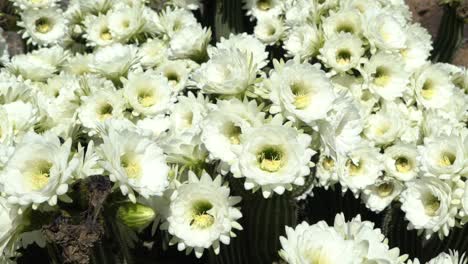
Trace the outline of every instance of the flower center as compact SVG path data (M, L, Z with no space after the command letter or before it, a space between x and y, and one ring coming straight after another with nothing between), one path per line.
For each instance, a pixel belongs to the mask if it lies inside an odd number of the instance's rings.
M227 127L225 132L231 144L237 145L241 143L240 142L241 128L237 126L231 122Z
M426 81L423 86L421 91L421 95L424 99L429 100L434 96L434 84L432 80L426 80Z
M44 34L47 33L52 30L52 25L51 21L47 18L45 17L43 17L36 20L35 25L36 31L37 31Z
M124 169L126 173L128 178L132 179L136 179L140 177L141 175L142 170L140 164L137 159L135 154L133 153L127 153L121 156L121 165Z
M390 81L389 71L387 68L380 66L378 68L377 66L376 72L374 75L374 83L379 86L386 86Z
M128 20L123 20L122 23L122 27L126 29L129 28L130 24L130 21Z
M375 131L377 135L382 136L386 134L390 127L391 126L387 123L384 123L377 126Z
M283 166L284 162L284 155L282 151L277 147L272 146L268 146L268 147L263 148L263 150L258 153L257 156L257 160L260 164L260 168L264 171L271 172L276 172Z
M180 76L175 72L169 71L171 72L167 72L165 75L171 85L175 85L179 83L180 81Z
M100 38L103 40L112 40L112 34L111 34L109 29L107 28L103 30L102 30L100 34Z
M107 103L102 104L98 110L98 115L100 120L102 121L112 117L113 108L111 104Z
M199 229L204 229L209 227L213 225L215 220L215 218L206 211L208 211L213 208L213 206L209 201L205 200L197 200L192 206L192 218L190 224L193 227L195 227Z
M423 204L425 211L426 214L431 217L437 215L437 211L438 211L440 207L440 203L439 199L435 196L431 194L430 194L423 198Z
M322 165L325 170L329 171L333 169L335 165L335 161L331 158L329 157L325 157L322 162Z
M308 264L328 264L333 263L328 259L327 254L322 253L322 248L315 248L308 251L304 254Z
M293 101L294 106L298 109L302 109L306 108L309 104L311 98L310 91L304 83L293 83L291 86L291 92L293 93L294 97L294 103Z
M336 60L338 64L343 65L349 64L352 55L350 51L348 50L339 50L336 55Z
M412 167L410 161L405 157L399 157L399 158L395 160L395 167L398 172L402 173L406 173L410 171L411 171Z
M154 105L156 100L155 99L154 93L150 91L141 91L138 93L138 97L137 99L140 104L145 107L150 107Z
M346 163L346 165L348 168L349 174L350 176L354 176L358 175L362 172L363 168L363 163L361 160L356 163L358 164L355 164L352 160L348 160Z
M441 156L439 160L439 165L443 167L445 167L453 165L456 159L456 156L451 153L445 152L441 155Z
M269 0L258 0L257 3L257 8L263 11L268 11L271 7L271 1Z
M354 31L355 31L353 26L351 25L345 24L341 24L337 26L336 31L338 33L344 32L345 33L354 33Z
M384 198L389 196L393 193L394 187L393 183L389 182L388 182L380 184L377 188L377 192L380 197Z
M27 173L26 173L29 178L29 182L33 190L37 191L42 189L46 186L49 181L50 177L50 171L53 165L52 163L46 160L36 160L31 162L31 164L29 164L29 168Z

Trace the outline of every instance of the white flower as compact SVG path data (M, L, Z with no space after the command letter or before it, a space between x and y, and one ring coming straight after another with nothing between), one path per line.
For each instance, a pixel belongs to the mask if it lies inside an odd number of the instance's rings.
M347 157L338 156L338 176L343 189L349 189L355 193L375 183L377 179L381 176L383 167L381 163L382 157L378 149L367 145L363 142L361 146L351 151Z
M140 62L143 67L147 68L151 68L160 65L166 61L168 56L167 51L168 47L165 42L156 38L152 38L154 39L149 39L139 47L138 54L139 59L140 57Z
M363 20L362 16L357 10L353 9L343 9L336 13L332 13L328 16L323 19L323 29L325 37L328 39L339 33L349 33L353 35L360 36L363 30L362 28Z
M91 46L103 46L111 44L117 41L113 35L109 28L109 16L107 15L100 14L97 16L89 16L85 17L83 23L85 27L85 32L84 36L87 40L87 44Z
M329 227L323 220L313 225L303 222L295 227L295 229L286 226L286 236L280 238L282 248L279 252L280 257L288 263L291 264L317 263L342 264L348 264L357 263L352 241L347 240L332 227Z
M304 24L309 23L309 19L313 19L316 14L316 8L315 3L307 0L298 0L294 1L283 1L284 5L283 10L284 8L285 23L287 27L293 28Z
M295 27L293 31L289 32L284 42L284 48L289 56L293 57L297 57L304 61L309 59L313 57L317 54L320 47L321 37L320 33L314 24L306 24L298 27Z
M9 122L12 129L13 135L16 139L25 134L33 129L33 127L37 121L38 117L37 112L38 111L37 107L28 102L16 101L11 103L2 105L2 107L5 111ZM4 132L7 133L7 131Z
M404 70L404 64L401 57L395 55L383 53L376 53L364 67L364 75L370 90L384 99L392 102L396 97L401 97L406 90L408 90L409 77L409 73Z
M407 144L403 144L399 143L401 144L396 144L385 149L383 160L385 167L386 175L393 177L400 181L408 181L413 179L417 176L419 171L418 152L415 145Z
M466 159L464 147L461 138L456 136L446 137L448 136L439 136L441 137L425 138L424 145L418 147L422 167L422 171L426 174L444 179L450 179L453 175L458 173L464 168Z
M365 203L367 208L375 212L379 212L383 211L386 207L390 205L393 200L401 193L403 189L403 185L401 182L394 180L385 180L383 181L378 181L373 185L366 188L363 193L361 197Z
M166 131L169 130L170 126L170 122L169 117L168 117L164 115L156 115L158 116L146 118L138 120L136 124L136 127L140 129L141 133L148 136L150 138L157 140L164 136Z
M0 261L1 259L3 263L9 264L11 262L3 262L4 261L1 257L3 255L8 256L6 257L15 255L14 249L16 249L14 244L17 243L16 239L17 239L16 235L21 231L21 227L22 221L21 217L18 213L18 208L9 204L5 198L1 197L0 200Z
M454 251L450 250L449 254L443 252L434 258L430 260L427 264L466 264L468 261L465 257L465 253L464 253L460 255L458 251Z
M423 67L419 73L416 76L414 83L414 88L416 96L417 102L426 108L434 109L438 109L443 107L447 105L451 99L453 92L454 86L450 79L448 73L443 69L441 64L428 64L427 66Z
M208 113L207 102L208 98L204 99L206 98L200 93L196 95L190 92L185 96L178 96L177 98L178 102L173 106L171 114L169 118L170 122L170 135L175 137L182 136L187 136L190 138L197 136L201 132L201 128L202 122L207 114Z
M284 22L280 18L274 17L268 17L270 16L259 19L254 29L254 33L257 38L264 43L268 45L273 45L280 41L284 34L285 29L284 26Z
M173 237L170 241L170 244L176 244L179 251L186 250L187 254L194 249L196 257L200 258L204 250L213 247L215 254L218 254L220 250L220 242L227 245L230 243L230 237L234 236L233 229L243 230L242 228L236 221L242 217L240 210L234 206L240 202L241 198L237 196L229 196L229 189L227 185L222 185L221 177L217 176L214 180L204 171L199 180L193 172L189 171L189 181L177 187L171 198L171 202L167 222L164 226Z
M333 87L330 81L326 76L324 72L307 63L302 64L289 60L286 64L275 67L275 71L271 75L269 85L271 89L270 99L273 103L273 107L269 111L276 112L283 111L283 115L290 119L296 118L306 123L325 118L328 111L331 109L335 96L333 92Z
M427 31L427 30L418 24L414 24L409 26L406 30L407 41L406 42L406 48L402 49L400 53L405 63L405 70L409 72L413 72L420 68L426 63L432 49L431 40L431 35Z
M283 1L279 0L242 0L245 4L243 8L247 10L247 15L251 16L258 19L267 16L277 16L281 13Z
M362 221L360 215L358 215L349 222L345 222L345 218L342 213L335 216L334 229L345 239L352 242L354 247L354 251L356 255L353 259L356 263L363 263L367 262L374 263L384 263L403 264L407 256L401 256L398 248L390 249L386 238L378 228L374 228L374 223L369 221Z
M190 59L194 61L199 63L204 62L207 58L207 52L206 50L210 40L211 40L211 30L208 28L202 28L200 24L196 24L184 28L173 35L169 43L169 57L172 59Z
M98 49L96 53L94 54L94 58L91 66L94 72L98 73L103 76L112 80L117 80L121 77L126 75L131 67L136 63L137 57L137 53L138 49L134 46L130 45L123 45L119 43L115 43Z
M15 129L14 123L9 121L8 114L6 110L5 110L3 106L0 106L0 144L5 145L9 145L12 143L14 135L14 127Z
M356 36L349 33L340 33L333 36L325 42L324 46L320 50L321 56L318 57L329 67L338 72L345 72L349 70L358 66L364 53L363 44L360 38Z
M167 78L171 87L173 92L177 93L185 89L191 70L187 62L182 60L177 60L173 61L171 60L167 60L159 66L156 70L162 74L163 76Z
M80 143L78 146L78 150L76 154L76 158L78 159L78 165L76 169L73 173L74 178L78 179L82 179L86 178L90 176L98 175L102 175L103 170L98 163L100 158L98 154L96 153L95 149L94 142L91 140L86 147L82 147Z
M413 229L424 230L426 234L426 238L428 238L435 232L439 232L439 237L447 236L451 227L455 226L454 216L456 213L456 208L451 207L452 193L450 186L446 183L434 177L424 177L424 178L405 183L407 187L402 193L400 197L402 204L401 208L405 213L405 217L409 220L410 224L409 227Z
M68 183L77 164L77 160L70 160L70 151L72 142L69 138L62 146L58 137L50 133L46 133L42 135L38 135L34 133L29 133L24 136L22 141L17 145L14 153L6 165L0 176L0 183L9 203L25 206L32 205L34 209L40 204L46 202L53 206L57 203L58 196L65 194L68 189Z
M130 200L136 202L134 191L146 198L154 195L161 196L169 183L168 180L169 167L166 163L166 159L161 149L155 142L144 137L128 129L117 129L108 122L107 130L101 133L103 144L99 146L98 150L102 158L100 164L109 174L110 179L117 184L124 195L128 195ZM119 142L119 144L114 143Z
M144 72L129 72L127 79L123 79L123 93L133 111L131 112L136 116L140 115L149 116L154 116L167 111L170 105L171 101L172 88L166 79L155 71L149 70Z
M316 165L316 172L315 176L318 180L320 185L327 189L331 186L338 182L338 177L337 172L336 161L333 157L325 155L321 153L319 160Z
M97 14L101 13L104 14L108 12L108 11L112 6L116 2L113 0L78 0L80 1L76 1L79 7L83 13L88 13Z
M231 99L229 100L219 100L213 110L207 116L202 126L203 128L201 139L210 153L210 156L215 159L219 159L228 163L234 162L236 155L232 148L240 147L241 141L241 135L253 127L258 127L262 125L264 121L265 114L261 112L255 101L250 101L244 100L243 102L237 99Z
M65 63L64 62L63 68L64 72L74 75L83 75L91 72L91 68L90 66L93 58L92 54L81 54L77 53L73 57L69 57Z
M239 49L243 53L247 54L248 56L252 58L252 62L258 70L267 65L268 53L264 50L266 49L265 45L261 43L258 39L251 35L246 34L246 33L235 35L231 33L228 39L222 37L220 41L216 45L217 49L209 49L210 57L212 57L219 50L225 49L230 50Z
M217 51L209 61L201 65L201 67L194 73L193 78L197 83L197 85L204 93L213 94L218 94L233 95L242 93L251 85L252 85L256 77L255 65L253 65L252 54L247 54L242 52L238 49L222 49Z
M13 4L24 10L28 9L32 9L34 10L51 7L56 5L58 1L59 0L38 0L40 1L34 0L12 0Z
M187 9L192 10L196 10L200 8L200 0L170 0L170 3L178 7Z
M125 42L131 39L136 37L142 31L145 22L143 18L142 8L138 6L132 7L124 7L116 9L111 11L107 14L108 18L108 28L111 34L111 36L117 39L121 42Z
M364 124L358 108L356 104L346 97L339 97L333 104L331 110L329 111L325 120L318 123L318 127L322 144L327 153L335 157L337 154L341 155L345 155L358 146L362 140L361 135Z
M389 11L385 12L385 11L378 10L378 11L366 13L365 22L367 26L365 30L365 34L371 44L377 48L383 50L396 50L406 48L406 34L404 24L398 19L398 15L395 15Z
M403 131L405 124L398 110L394 104L388 103L383 106L383 108L374 114L372 114L366 118L366 122L363 133L365 137L373 142L377 145L385 145L389 144L393 142L400 137Z
M89 129L91 134L95 133L99 123L111 118L118 119L123 117L124 105L124 99L121 92L118 92L113 89L109 88L94 91L89 95L81 98L82 102L81 106L77 109L79 119L81 123L85 128Z
M180 8L174 9L168 8L159 15L158 22L159 31L165 34L170 38L176 33L185 28L193 25L197 25L198 23L192 12L184 9L178 9Z
M54 46L50 48L45 48L39 49L27 54L22 54L12 57L10 63L6 65L9 70L13 73L17 75L21 75L25 79L36 81L43 81L53 76L53 74L57 72L64 61L65 61L67 53L60 46Z
M53 8L35 9L28 9L21 13L22 22L17 24L24 28L23 38L28 38L28 43L31 43L42 46L60 43L64 40L68 29L67 23L60 9Z
M201 171L204 167L208 157L208 153L206 149L202 143L199 135L194 135L190 133L178 134L170 130L169 137L165 139L162 143L162 147L164 151L167 155L167 159L168 163L178 166L179 170L181 173L185 172L189 170L196 171Z
M291 190L294 185L304 185L305 177L309 176L310 170L309 163L314 152L309 146L311 142L311 137L305 134L299 133L296 129L278 124L269 124L258 128L254 128L247 133L241 135L242 148L237 152L237 158L231 168L234 178L246 177L244 187L248 190L252 189L255 191L261 188L262 193L265 198L271 197L272 192L282 195L286 190Z

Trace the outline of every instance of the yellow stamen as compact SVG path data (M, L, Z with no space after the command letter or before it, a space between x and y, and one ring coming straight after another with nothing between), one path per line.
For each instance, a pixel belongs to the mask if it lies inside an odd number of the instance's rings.
M147 92L143 91L138 94L138 101L142 106L146 107L150 107L154 105L156 101L155 98L154 94L151 92Z
M395 167L398 172L402 173L406 173L412 170L412 166L410 162L407 158L403 157L399 157L399 158L395 160Z
M440 206L440 202L438 198L432 195L430 197L424 200L423 201L424 206L426 214L431 217L437 215L437 211L439 210Z
M445 167L453 165L456 159L455 155L454 155L450 153L443 153L443 154L439 160L439 165L443 167Z
M40 18L35 22L36 30L37 31L43 34L47 33L52 30L52 26L51 23L48 18Z
M32 189L36 191L43 189L48 183L50 178L50 171L52 167L52 163L48 161L44 160L38 160L33 162L30 165L30 169L28 173L29 179L31 186Z
M257 8L263 11L268 11L271 7L271 5L270 0L259 0L257 3Z
M348 166L349 174L350 176L354 176L358 175L362 172L363 168L363 163L362 161L358 161L356 165L352 160L348 160L346 164L347 168Z
M273 147L268 147L264 149L257 155L257 157L258 161L262 170L269 172L277 172L283 165L284 161L283 157L283 153L279 150Z
M126 172L128 178L135 179L139 178L141 175L142 170L140 164L134 156L135 155L129 154L124 154L121 158L121 164L122 166Z
M431 80L427 80L424 84L421 91L421 95L424 99L428 100L432 99L435 93L433 86L433 82Z
M335 161L331 158L329 157L325 157L322 162L322 165L325 170L329 171L333 169L335 165Z
M377 192L379 196L383 198L386 197L390 196L393 192L394 188L394 185L391 183L382 183L384 184L380 184L377 188Z

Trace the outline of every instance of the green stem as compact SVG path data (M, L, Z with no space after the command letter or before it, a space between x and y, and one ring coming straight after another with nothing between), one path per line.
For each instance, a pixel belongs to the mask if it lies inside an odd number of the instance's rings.
M451 5L452 6L444 5L444 11L438 31L437 37L434 43L434 49L431 58L433 62L451 62L458 48L462 45L464 38L464 22L462 18L458 17L457 12L457 6Z

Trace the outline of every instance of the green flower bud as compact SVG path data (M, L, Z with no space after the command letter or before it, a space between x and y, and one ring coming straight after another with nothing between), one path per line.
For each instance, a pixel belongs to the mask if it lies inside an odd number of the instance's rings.
M134 204L129 202L122 205L118 208L117 212L117 216L127 227L138 229L146 227L149 224L155 219L156 214L153 209L149 207L139 203Z

